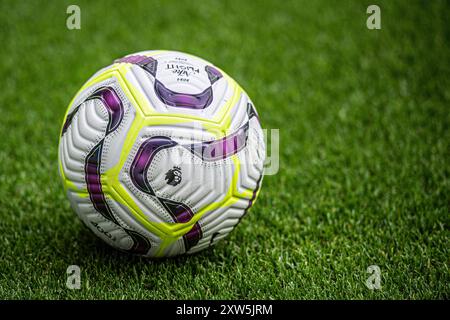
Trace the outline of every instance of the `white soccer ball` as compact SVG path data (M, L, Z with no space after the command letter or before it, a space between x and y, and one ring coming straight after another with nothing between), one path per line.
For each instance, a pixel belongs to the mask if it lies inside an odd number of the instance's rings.
M257 112L251 100L239 85L223 71L204 60L185 53L169 51L145 51L126 56L98 72L85 83L69 105L62 128L59 146L59 168L64 187L73 209L89 229L100 238L117 249L149 257L161 257L196 252L212 245L229 234L256 200L262 182L265 144Z

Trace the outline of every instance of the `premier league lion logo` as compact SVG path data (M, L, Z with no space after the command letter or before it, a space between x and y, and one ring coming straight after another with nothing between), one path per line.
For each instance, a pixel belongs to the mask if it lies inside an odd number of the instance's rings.
M180 167L174 166L172 169L168 170L168 171L165 175L165 179L167 182L167 184L174 186L178 185L182 180L181 170Z

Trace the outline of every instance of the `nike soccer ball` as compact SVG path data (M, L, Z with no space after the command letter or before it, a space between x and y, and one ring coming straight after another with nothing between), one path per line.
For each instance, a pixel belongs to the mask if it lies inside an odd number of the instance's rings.
M75 212L92 232L115 248L147 257L161 257L197 252L212 245L229 234L255 202L262 182L265 145L258 115L252 102L240 86L224 72L210 63L197 57L183 53L168 51L145 51L123 57L96 73L83 86L70 103L62 127L59 148L59 168L65 191Z

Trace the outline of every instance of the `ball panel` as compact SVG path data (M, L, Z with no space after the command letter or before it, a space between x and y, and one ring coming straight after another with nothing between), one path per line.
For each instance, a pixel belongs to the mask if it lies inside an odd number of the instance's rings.
M104 83L99 83L87 90L91 93L81 103L71 111L77 114L69 113L63 126L60 150L68 149L67 153L61 153L62 159L61 161L65 179L68 179L65 155L71 155L78 163L76 170L79 181L81 176L85 176L83 185L86 189L89 196L90 206L80 206L82 198L69 190L69 197L75 210L88 227L100 237L113 246L120 249L142 254L146 254L151 246L147 238L129 227L115 214L108 203L101 179L103 159L108 157L109 153L104 153L104 145L106 137L119 129L125 113L124 96L120 97L118 93L121 90L113 78Z
M151 73L140 61L127 60L121 63L128 63L132 65L126 74L126 78L129 84L141 92L149 102L152 109L160 113L198 116L203 119L219 121L215 118L221 108L228 107L227 102L232 98L236 85L232 79L222 76L222 72L205 61L183 53L165 52L152 57L158 61L155 75ZM139 55L131 55L137 58Z

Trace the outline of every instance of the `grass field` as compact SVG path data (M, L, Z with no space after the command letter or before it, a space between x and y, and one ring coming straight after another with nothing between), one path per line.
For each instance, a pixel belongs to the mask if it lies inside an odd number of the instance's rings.
M0 2L0 80L0 299L235 299L393 299L450 298L449 254L450 28L447 20L450 4L444 1L312 1L123 1L20 1ZM208 59L225 70L243 86L255 102L265 128L280 128L280 172L265 178L258 202L232 234L215 247L199 254L167 260L151 261L116 252L90 233L71 210L58 176L57 147L61 123L68 103L83 82L97 70L123 55L146 49L167 49L185 51ZM381 7L382 30L367 30L366 7L374 2ZM66 7L74 2L81 7L81 30L67 30L66 25ZM66 268L73 264L81 266L82 290L66 289ZM370 264L381 268L381 290L369 290L365 284Z

